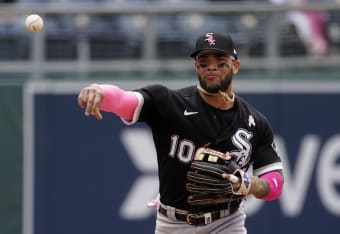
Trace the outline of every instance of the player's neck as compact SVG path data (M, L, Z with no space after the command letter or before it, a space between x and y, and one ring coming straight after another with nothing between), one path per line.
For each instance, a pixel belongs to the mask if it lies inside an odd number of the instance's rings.
M231 109L234 105L235 96L233 92L231 91L231 87L225 92L220 91L217 93L212 93L208 92L205 90L199 85L198 84L197 88L201 97L202 97L205 102L214 107L218 109L226 110Z

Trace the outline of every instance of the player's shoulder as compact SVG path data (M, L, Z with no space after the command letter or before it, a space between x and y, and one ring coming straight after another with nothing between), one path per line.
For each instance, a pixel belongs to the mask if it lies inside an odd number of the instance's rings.
M255 107L247 101L238 95L236 95L236 100L237 104L239 107L240 112L244 114L245 115L251 115L253 118L264 121L268 121L267 120L266 116L262 113Z
M182 96L187 97L193 96L197 91L197 90L196 86L190 86L186 87L176 90L177 93Z
M145 93L147 93L152 96L165 95L171 95L190 96L196 91L195 86L191 86L175 89L173 89L161 84L151 84L153 85L149 85L134 91Z
M151 84L146 86L145 86L141 88L136 89L133 91L140 93L145 98L161 98L167 96L168 94L169 89L165 86L160 84Z
M134 91L154 92L163 91L165 90L169 90L168 89L166 86L159 84L151 84L149 85L148 85Z

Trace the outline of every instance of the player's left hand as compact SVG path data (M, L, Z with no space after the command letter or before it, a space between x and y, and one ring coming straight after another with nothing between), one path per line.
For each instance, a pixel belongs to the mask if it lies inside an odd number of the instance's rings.
M225 173L222 174L222 178L226 179L227 180L231 183L234 193L239 194L248 195L250 192L251 185L251 181L249 176L247 173L240 169L237 169L233 174L229 174Z
M92 115L96 117L99 121L103 118L101 113L100 110L100 104L102 103L103 97L103 92L102 88L98 85L97 84L93 84L91 85L86 87L81 90L78 96L78 104L81 108L85 109L85 115L88 116Z
M224 153L205 147L197 149L191 164L191 169L187 173L188 184L186 184L186 188L189 193L188 202L191 205L206 205L226 203L234 201L239 201L245 198L249 191L250 185L248 176L245 172L241 170L239 166L229 154L230 153Z
M241 186L241 183L239 178L232 174L223 173L222 175L222 179L223 178L231 182L232 186L234 191L238 191Z

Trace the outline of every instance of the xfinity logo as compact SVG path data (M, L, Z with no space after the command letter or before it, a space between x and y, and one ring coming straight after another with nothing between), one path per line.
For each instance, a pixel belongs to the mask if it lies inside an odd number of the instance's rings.
M283 162L285 170L285 180L283 193L279 200L282 212L288 217L296 217L302 214L305 206L308 195L308 190L312 181L313 174L315 173L317 188L322 205L331 213L335 215L340 215L340 196L336 189L336 185L340 183L336 163L340 155L340 134L330 137L322 146L321 138L316 135L305 135L299 143L299 147L294 164L288 161L287 147L282 137L276 135L276 141L278 146L278 150ZM120 215L126 219L144 219L154 214L154 210L147 207L147 203L158 195L157 161L151 134L148 129L140 128L126 128L121 135L122 142L129 155L131 161L140 172L140 176L136 178L120 208ZM249 215L253 215L260 211L265 202L250 196L247 200L246 208Z
M287 147L283 138L276 136L276 140L279 153L283 162L284 168L284 174L285 180L282 194L279 200L282 211L287 217L296 217L302 214L305 206L308 195L308 191L311 186L313 174L315 173L317 192L320 198L321 203L329 213L336 215L340 215L340 196L336 186L340 183L339 171L336 163L339 159L340 153L340 134L334 135L327 139L323 145L321 143L321 138L316 135L306 135L301 139L299 149L294 164L288 161ZM259 211L264 203L263 201L251 197L247 201L246 209L248 210L248 214L251 215Z
M155 149L151 134L147 129L141 128L127 128L122 132L121 137L122 143L136 169L140 171L140 176L136 178L132 185L130 190L126 196L120 208L120 215L126 219L143 219L151 215L155 211L152 209L147 207L147 203L157 196L158 191L157 160Z

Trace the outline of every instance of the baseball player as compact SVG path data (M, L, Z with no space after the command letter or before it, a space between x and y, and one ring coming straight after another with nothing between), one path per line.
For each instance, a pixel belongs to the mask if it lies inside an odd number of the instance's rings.
M159 190L160 200L157 210L155 233L179 233L183 234L202 233L216 233L243 234L247 233L245 222L246 216L242 204L242 199L215 203L213 199L206 200L205 204L194 205L189 202L190 194L187 187L188 181L188 173L191 169L194 155L199 148L208 147L211 152L220 152L230 154L242 172L242 177L237 177L230 173L223 173L221 177L226 182L232 185L232 191L238 191L242 189L243 196L252 195L259 199L268 201L277 199L281 193L283 185L282 163L277 153L274 142L272 129L267 119L258 111L239 96L233 92L232 85L233 76L239 72L240 62L232 38L228 35L213 32L201 35L196 42L196 47L191 56L194 60L194 66L198 79L198 84L176 90L172 90L161 85L152 85L131 91L126 91L114 85L102 84L93 84L81 90L78 97L79 106L85 109L85 116L93 115L101 121L102 117L101 111L111 112L119 116L123 122L130 125L139 122L146 122L150 127L152 132L157 154L159 173ZM246 174L251 164L253 169L252 176Z

